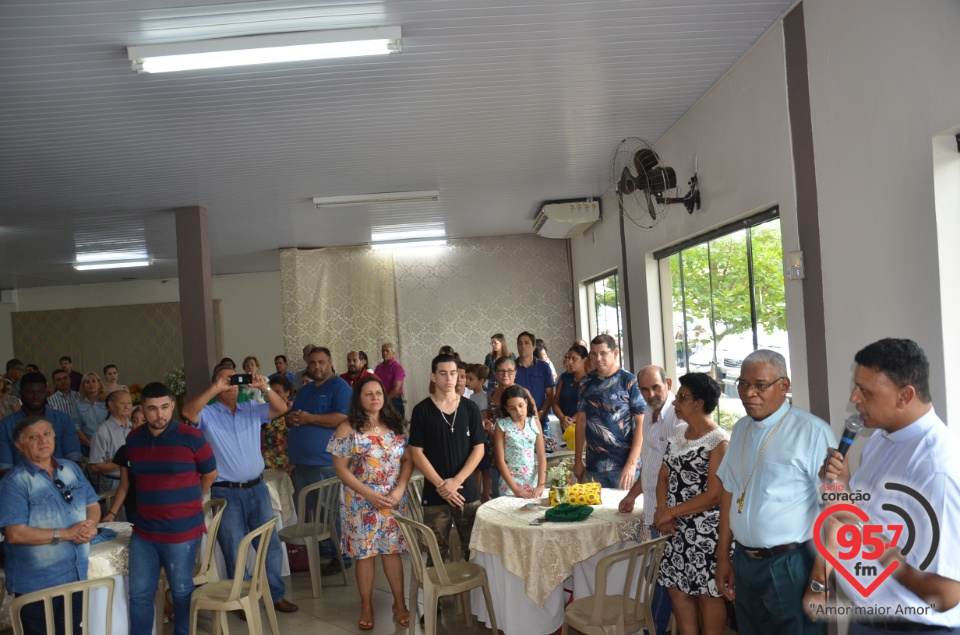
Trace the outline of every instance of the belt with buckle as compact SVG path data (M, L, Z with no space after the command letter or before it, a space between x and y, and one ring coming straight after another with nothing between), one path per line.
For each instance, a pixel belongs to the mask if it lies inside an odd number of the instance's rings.
M262 475L255 479L245 482L227 482L225 481L213 483L212 487L216 487L238 489L251 488L259 484L262 480Z
M764 559L790 552L803 546L803 543L796 542L767 548L759 548L755 549L746 546L741 543L737 542L738 550L742 550L748 558L756 560Z

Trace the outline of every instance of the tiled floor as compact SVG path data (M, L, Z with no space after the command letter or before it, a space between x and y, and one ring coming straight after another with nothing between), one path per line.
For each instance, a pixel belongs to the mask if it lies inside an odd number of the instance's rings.
M407 628L397 624L392 615L392 597L388 584L378 563L374 586L375 628L370 631L361 631L356 624L360 614L360 602L353 568L348 570L349 585L344 588L341 576L323 577L322 598L313 599L309 572L297 572L287 579L287 599L299 605L300 611L290 614L278 613L278 622L282 635L330 635L363 634L382 635L407 632ZM439 618L438 635L463 635L466 623L462 614L458 614L455 600L445 598L442 602L443 612ZM231 635L235 635L249 632L246 624L239 619L235 612L228 617ZM211 623L208 614L200 613L199 632L210 633ZM490 629L474 621L470 635L490 635ZM261 607L261 616L265 634L270 632L265 613ZM405 584L409 579L409 561L405 559ZM166 633L172 633L172 625L168 623ZM423 633L418 626L415 631Z

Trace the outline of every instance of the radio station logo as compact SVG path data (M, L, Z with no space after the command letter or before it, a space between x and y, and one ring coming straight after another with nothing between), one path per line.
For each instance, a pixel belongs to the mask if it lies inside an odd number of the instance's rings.
M851 585L865 597L870 595L899 567L899 561L893 560L881 570L879 560L887 549L897 547L906 528L905 541L901 553L905 558L916 546L916 525L914 519L901 507L888 502L880 506L883 510L896 514L903 520L903 524L871 524L867 513L851 503L870 500L870 493L845 493L839 484L823 485L822 499L826 501L845 501L827 508L818 516L814 529L814 540L817 549ZM931 541L926 556L919 566L920 571L925 571L932 561L939 547L940 529L938 520L931 505L919 492L908 486L897 483L885 483L885 489L900 492L915 499L925 511L931 525ZM835 538L840 550L836 556L827 549L823 542L823 525L830 516L843 511L851 513L861 520L861 524L844 524L838 529ZM857 576L874 578L870 585L864 586Z

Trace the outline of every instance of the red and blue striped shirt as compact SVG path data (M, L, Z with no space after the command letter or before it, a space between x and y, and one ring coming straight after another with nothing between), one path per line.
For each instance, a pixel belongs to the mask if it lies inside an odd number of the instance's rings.
M205 530L202 507L200 476L216 471L216 463L212 448L197 429L173 420L161 434L153 437L147 424L129 433L126 441L130 471L136 483L137 511L137 522L133 530L142 539L171 544L183 543L201 536Z

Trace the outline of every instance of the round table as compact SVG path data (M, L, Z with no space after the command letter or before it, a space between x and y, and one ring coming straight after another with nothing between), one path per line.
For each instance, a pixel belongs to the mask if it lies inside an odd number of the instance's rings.
M533 635L553 632L561 625L565 603L564 582L570 577L574 599L593 594L595 566L598 560L609 553L637 544L644 539L642 521L642 498L638 499L635 511L630 514L619 513L618 506L626 491L605 488L602 492L602 504L594 507L594 512L584 521L567 523L547 522L537 527L529 522L544 515L547 508L540 506L532 510L520 509L532 501L508 496L494 499L479 507L471 536L472 560L485 568L491 588L498 625L507 635ZM482 596L478 595L470 601L479 620L489 623ZM608 588L614 593L623 586L625 566L616 579L617 572L611 574Z

